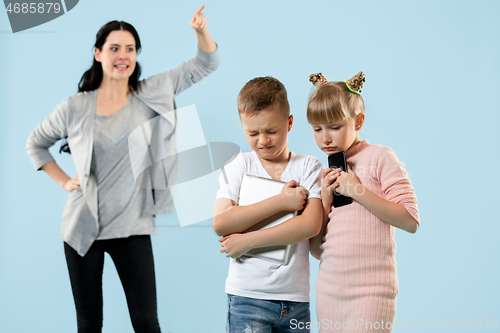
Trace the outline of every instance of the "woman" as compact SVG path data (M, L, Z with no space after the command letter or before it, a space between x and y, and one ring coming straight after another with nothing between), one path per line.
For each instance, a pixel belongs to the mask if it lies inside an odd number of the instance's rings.
M109 22L101 28L96 37L93 66L83 76L79 84L79 94L66 99L32 132L27 142L27 151L37 170L43 170L70 193L63 215L61 231L77 313L78 332L102 332L102 275L104 259L104 252L108 252L115 264L125 292L132 322L135 332L161 332L158 324L154 265L150 235L156 232L155 215L173 211L172 197L163 190L157 190L137 185L129 154L128 137L134 129L159 116L175 109L174 96L209 74L216 69L219 63L216 46L207 29L208 22L200 6L189 24L195 29L198 39L198 51L196 57L174 69L139 82L140 68L135 58L141 47L137 31L128 23L115 21ZM67 150L71 150L78 174L75 178L71 179L60 169L47 149L62 137L67 139ZM158 117L169 126L164 127L160 143L163 148L175 153L175 116ZM175 169L175 162L169 168ZM165 128L170 132L165 135Z

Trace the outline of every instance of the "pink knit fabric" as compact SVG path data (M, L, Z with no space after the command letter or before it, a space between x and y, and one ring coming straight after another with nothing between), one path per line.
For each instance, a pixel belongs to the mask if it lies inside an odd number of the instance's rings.
M395 255L396 247L394 237L396 228L382 221L353 199L353 204L332 209L323 245L324 250L322 254L317 283L317 313L321 332L354 332L358 333L379 332L391 332L389 327L393 326L396 308L396 297L398 293L398 282ZM370 143L366 139L346 151L347 162L365 188L389 201L400 204L419 222L417 199L404 165L391 148Z

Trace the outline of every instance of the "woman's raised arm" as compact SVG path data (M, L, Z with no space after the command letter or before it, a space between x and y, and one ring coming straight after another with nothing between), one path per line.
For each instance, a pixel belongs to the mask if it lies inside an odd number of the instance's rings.
M190 22L190 25L196 32L198 40L198 47L202 50L207 53L212 53L217 49L217 45L216 45L207 29L208 21L204 14L201 12L204 8L203 4L194 14Z

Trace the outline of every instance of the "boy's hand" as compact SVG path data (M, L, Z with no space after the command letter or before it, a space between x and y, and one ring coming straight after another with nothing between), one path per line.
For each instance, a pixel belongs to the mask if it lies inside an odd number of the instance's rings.
M220 252L226 254L226 257L236 258L240 257L251 249L251 245L249 243L249 239L248 235L243 234L239 234L235 233L237 234L233 234L223 237L218 241L221 242L221 247Z
M321 173L321 193L322 203L324 208L329 208L328 211L330 211L331 207L334 197L333 190L334 192L334 184L338 177L340 176L341 170L340 168L335 169L333 168L324 168Z
M357 194L362 194L364 188L360 182L359 179L348 165L348 173L341 171L340 175L337 179L333 186L334 190L338 193L351 198Z
M208 20L207 19L201 11L203 10L205 6L203 4L194 14L190 22L190 26L194 29L199 32L201 32L206 28L208 24Z
M282 202L282 211L298 211L303 209L308 195L308 191L302 187L298 187L301 185L297 181L291 180L285 184L279 195L280 197L280 202Z

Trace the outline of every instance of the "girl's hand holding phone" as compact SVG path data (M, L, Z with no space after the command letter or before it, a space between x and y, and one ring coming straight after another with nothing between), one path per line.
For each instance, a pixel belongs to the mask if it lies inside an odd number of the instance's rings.
M334 190L338 193L344 195L344 196L353 198L357 195L364 193L364 188L360 182L359 179L348 165L348 172L341 171L339 176L336 181L333 185Z
M331 207L334 197L333 191L336 179L340 176L341 168L333 169L335 168L324 168L321 173L321 195L323 207L329 207L331 212Z

